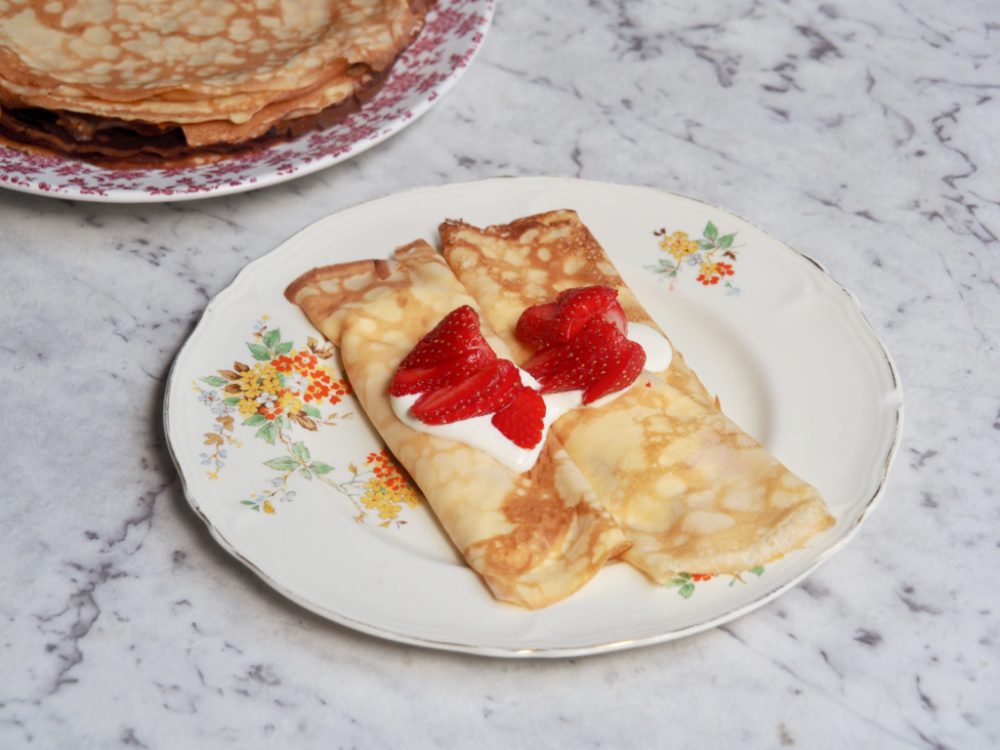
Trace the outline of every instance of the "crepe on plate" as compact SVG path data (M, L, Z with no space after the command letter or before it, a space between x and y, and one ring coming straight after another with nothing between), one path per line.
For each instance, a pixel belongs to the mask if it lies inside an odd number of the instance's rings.
M555 438L550 435L535 466L525 474L512 471L484 452L464 444L411 429L396 416L390 404L389 385L400 362L447 313L464 305L478 306L454 276L439 253L421 240L398 250L393 261L362 261L312 269L288 286L285 297L301 307L315 327L340 349L344 369L364 410L390 450L415 480L447 534L472 568L483 577L496 598L532 608L545 607L575 592L594 576L604 563L629 545L580 472ZM511 358L507 348L483 320L483 335L501 358Z
M71 156L113 166L173 166L203 162L293 137L316 127L326 127L359 108L378 89L398 55L420 33L430 0L168 0L164 2L105 0L0 0L0 143Z
M633 546L622 557L660 583L669 582L679 571L694 574L740 573L767 563L805 544L836 522L818 491L797 477L724 414L676 349L668 370L656 373L644 372L628 391L602 407L577 409L562 416L552 427ZM480 229L459 221L446 221L440 228L444 256L462 283L477 300L487 320L510 347L519 365L532 353L513 336L517 320L528 306L552 301L563 289L596 285L615 287L629 322L643 323L663 333L626 285L608 256L574 211L560 210L519 219L509 224Z

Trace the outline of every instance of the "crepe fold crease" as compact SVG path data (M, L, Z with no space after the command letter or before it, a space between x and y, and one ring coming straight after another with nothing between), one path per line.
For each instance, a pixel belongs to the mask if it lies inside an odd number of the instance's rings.
M522 474L511 471L484 452L461 443L411 429L396 416L390 404L389 385L399 363L448 312L467 304L479 309L440 256L428 243L420 241L398 249L392 261L361 261L312 269L287 287L286 297L301 308L316 328L339 349L345 371L364 410L390 450L415 480L447 534L469 564L483 579L496 598L534 609L557 602L580 589L609 560L630 546L577 467L556 438L550 435L534 468ZM484 320L483 334L500 357L510 358L509 351Z
M314 128L327 126L356 110L378 90L398 56L420 32L431 0L169 0L165 2L113 0L13 0L0 3L0 142L67 155L116 166L170 166L207 161L293 137Z
M836 522L818 491L796 476L726 416L676 349L668 370L643 373L629 390L605 406L572 410L551 427L632 545L622 557L658 583L668 583L678 574L740 574L804 546ZM661 330L629 289L602 247L573 210L559 210L519 219L508 224L479 228L455 219L439 226L444 256L463 285L477 301L491 325L509 346L518 365L533 353L513 336L517 320L528 306L552 301L561 290L602 284L616 289L628 319Z

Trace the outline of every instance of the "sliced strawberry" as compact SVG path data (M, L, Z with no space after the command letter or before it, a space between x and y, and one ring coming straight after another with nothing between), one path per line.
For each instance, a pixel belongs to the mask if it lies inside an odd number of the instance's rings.
M617 327L621 334L627 335L628 329L628 325L626 315L622 307L616 300L609 308L602 313L602 316Z
M515 330L515 335L518 340L530 346L541 348L558 342L553 329L558 325L556 318L558 311L558 303L552 302L544 304L535 305L526 309L519 318Z
M625 314L617 300L617 290L604 286L592 286L565 290L559 294L554 302L529 307L522 313L515 330L515 336L525 344L539 348L567 342L576 336L588 320L597 315L612 321L623 334L627 329Z
M494 354L480 331L479 316L471 306L465 305L450 312L428 333L420 340L414 348L401 362L399 368L403 370L436 365L460 357L470 350L475 349Z
M591 383L607 374L614 363L617 349L615 336L620 335L612 324L600 317L591 319L571 341L543 349L526 362L524 367L541 385L541 393L550 393L586 389Z
M519 447L526 449L531 449L537 446L543 437L546 406L542 397L535 389L520 385L513 401L493 415L491 422L501 433Z
M572 390L584 390L583 403L588 404L604 395L626 387L636 379L645 362L645 353L641 346L629 341L614 323L598 315L587 320L575 337L567 343L542 349L525 363L524 368L541 383L541 393L551 393Z
M556 344L538 351L524 363L523 368L542 384L560 369L565 369L562 359L566 356L567 344ZM543 387L543 392L551 392L546 391Z
M498 359L482 335L478 314L469 306L463 306L452 311L418 342L412 351L401 362L390 386L391 395L400 396L432 390L458 382L468 377L482 367Z
M411 407L411 411L416 418L427 424L446 424L496 412L508 405L516 397L520 379L516 366L511 361L498 359L458 383L423 393Z
M602 316L615 306L620 307L617 302L618 293L615 289L604 286L593 286L564 290L557 298L557 303L560 307L559 316L566 321L568 336L567 340L577 334L587 320L596 315Z
M606 395L622 390L630 385L638 378L645 364L646 356L644 349L639 344L625 339L615 357L615 361L605 375L593 381L584 392L582 400L583 404L589 404Z
M391 396L401 396L426 392L457 383L469 377L475 372L497 360L496 354L490 349L483 350L475 348L456 358L427 366L418 366L397 370L390 387Z

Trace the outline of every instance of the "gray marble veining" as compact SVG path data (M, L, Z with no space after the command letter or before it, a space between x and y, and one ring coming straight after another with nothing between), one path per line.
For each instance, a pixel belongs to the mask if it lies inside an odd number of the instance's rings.
M486 44L468 73L436 107L408 129L349 162L286 184L240 195L178 204L122 206L74 203L0 190L0 405L0 529L0 748L265 747L798 747L985 748L1000 745L1000 590L994 572L1000 562L1000 139L1000 9L990 0L813 3L773 0L533 3L500 0ZM654 186L717 203L745 217L821 263L858 298L900 370L906 401L905 434L885 497L855 540L802 584L749 616L681 642L582 659L510 662L435 652L379 641L329 623L284 600L221 550L188 507L166 449L160 415L168 366L208 302L249 262L329 212L408 188L500 175L554 174Z

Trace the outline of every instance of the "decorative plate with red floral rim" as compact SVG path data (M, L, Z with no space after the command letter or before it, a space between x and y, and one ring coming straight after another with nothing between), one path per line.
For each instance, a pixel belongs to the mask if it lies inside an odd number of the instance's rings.
M499 656L574 656L670 640L704 630L750 612L793 586L846 543L872 509L884 486L902 425L902 397L892 362L852 296L818 265L723 208L652 189L545 177L508 178L410 191L366 203L318 221L245 269L210 305L171 370L165 407L167 437L189 501L220 543L282 594L333 621L388 639L437 648ZM314 266L359 259L357 247L388 258L394 248L420 238L436 244L438 223L450 218L485 226L556 208L574 208L605 247L627 281L732 418L794 471L821 490L839 522L807 548L738 576L704 576L683 572L667 586L656 586L626 564L607 565L581 592L547 609L531 612L496 601L454 550L416 489L399 470L355 402L332 349L282 295L286 284ZM329 245L328 237L338 237L343 251Z
M180 201L236 193L276 184L323 169L358 154L402 130L431 108L460 78L480 48L493 16L493 0L438 0L427 16L425 27L415 42L400 56L383 88L362 110L331 127L264 150L203 166L162 170L130 170L108 169L54 156L33 155L0 146L0 187L41 195L96 202L125 203Z

